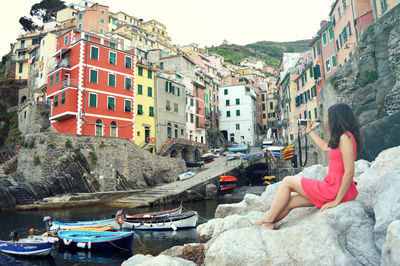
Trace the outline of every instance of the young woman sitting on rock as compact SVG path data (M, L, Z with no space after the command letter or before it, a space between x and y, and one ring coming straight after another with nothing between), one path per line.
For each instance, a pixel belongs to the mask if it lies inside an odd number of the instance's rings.
M361 148L362 144L359 126L358 122L350 107L347 104L339 103L332 106L328 109L328 125L330 133L330 138L328 143L319 137L312 129L312 123L308 118L305 133L309 135L319 148L324 151L329 153L329 166L327 176L322 180L318 180L293 176L288 176L283 179L273 201L270 210L262 217L253 223L255 225L261 225L270 229L276 229L276 223L283 219L293 208L317 206L322 211L336 206L342 202L353 200L358 194L353 178L354 172L354 162L356 157L357 149ZM291 195L291 192L296 192L296 195Z

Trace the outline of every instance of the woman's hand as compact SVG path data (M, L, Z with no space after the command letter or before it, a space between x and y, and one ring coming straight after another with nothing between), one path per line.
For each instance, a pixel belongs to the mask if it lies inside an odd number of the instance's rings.
M323 205L320 210L321 212L326 210L330 208L336 207L339 203L335 202L337 201L331 201L333 202L329 202Z
M312 130L312 123L310 119L307 119L307 124L305 133L306 132L308 135Z

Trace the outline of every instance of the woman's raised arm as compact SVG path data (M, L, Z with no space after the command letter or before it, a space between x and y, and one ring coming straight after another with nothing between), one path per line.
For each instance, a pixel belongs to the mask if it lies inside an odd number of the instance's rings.
M329 146L328 148L328 143L317 135L312 129L312 123L310 119L307 119L307 123L306 132L311 138L314 142L322 151L329 152L330 150Z

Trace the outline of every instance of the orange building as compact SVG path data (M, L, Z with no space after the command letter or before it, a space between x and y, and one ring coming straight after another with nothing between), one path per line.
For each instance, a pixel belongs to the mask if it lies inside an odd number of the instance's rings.
M108 6L97 4L95 4L90 7L86 6L84 11L78 12L76 16L76 26L78 30L82 30L88 32L93 32L104 33L108 32L109 28L108 26L109 16Z

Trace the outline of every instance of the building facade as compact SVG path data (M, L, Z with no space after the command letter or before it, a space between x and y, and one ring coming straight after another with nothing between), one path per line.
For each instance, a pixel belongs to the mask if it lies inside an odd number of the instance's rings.
M71 29L57 38L55 58L56 62L52 70L48 75L47 98L52 100L51 116L50 117L51 125L57 132L81 135L89 135L119 137L135 140L135 107L134 96L135 68L136 60L133 54L110 47L110 41L94 34Z

